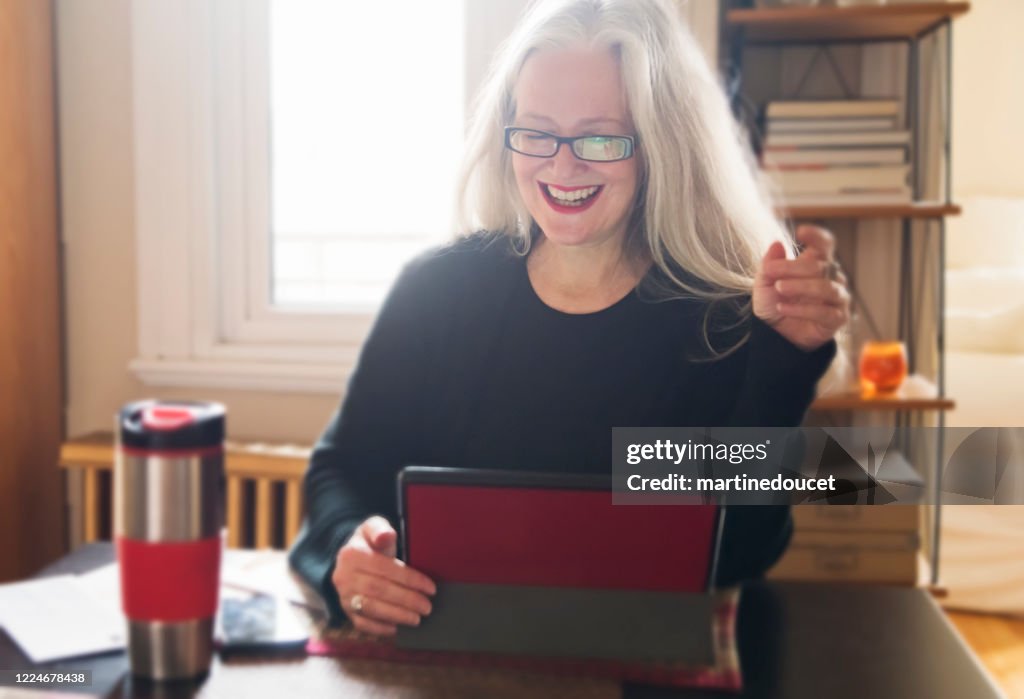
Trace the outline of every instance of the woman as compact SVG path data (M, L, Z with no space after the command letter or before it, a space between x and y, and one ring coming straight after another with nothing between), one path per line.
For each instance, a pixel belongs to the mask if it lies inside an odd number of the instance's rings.
M832 337L847 320L847 294L832 258L834 245L828 232L811 227L798 230L799 256L760 189L720 88L668 1L562 0L535 6L505 46L477 106L461 191L469 230L482 230L408 264L381 310L339 410L315 449L306 483L309 518L291 554L292 565L323 594L336 618L345 613L362 632L385 635L430 613L434 582L395 558L395 473L407 464L608 473L613 426L798 425L812 397L815 385L836 352ZM730 511L720 553L719 585L762 574L786 547L791 526L786 508L753 507Z

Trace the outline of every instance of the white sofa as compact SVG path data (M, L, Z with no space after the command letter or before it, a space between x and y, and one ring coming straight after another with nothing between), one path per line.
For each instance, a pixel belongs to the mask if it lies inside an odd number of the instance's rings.
M957 401L957 408L946 417L950 426L1024 426L1024 199L973 198L963 201L964 215L947 220L946 381L947 393ZM1024 615L1024 506L958 506L943 508L940 575L950 594L944 603L948 607Z
M1024 425L1024 199L972 198L963 202L964 215L948 219L946 289L946 369L947 393L956 399L958 408L949 415L950 424L967 426L1000 425Z

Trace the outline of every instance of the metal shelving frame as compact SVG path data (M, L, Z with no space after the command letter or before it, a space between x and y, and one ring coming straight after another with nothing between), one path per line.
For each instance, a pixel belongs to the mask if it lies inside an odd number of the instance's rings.
M830 51L831 47L840 44L902 43L907 46L908 56L906 96L906 124L911 134L910 161L913 165L912 184L915 202L921 195L921 174L918 167L919 161L921 43L945 28L945 70L943 163L945 205L951 205L951 120L952 26L953 14L948 14L910 37L877 37L822 39L748 39L746 24L729 25L725 0L721 7L720 24L728 50L725 68L728 87L735 111L742 91L744 50L750 45L802 46L816 46L821 53L814 56L807 69L808 75L821 54L825 55L848 97L854 96L846 85ZM914 372L916 341L914 330L913 265L914 258L913 217L901 216L899 308L898 328L900 337L907 343L910 372ZM945 216L924 219L924 225L938 224L938 256L936 310L937 391L940 398L945 398L945 283L946 239ZM935 465L931 491L935 503L932 523L930 560L932 585L938 585L940 543L942 476L945 416L944 410L939 409ZM909 426L912 409L896 413L897 428ZM799 82L802 86L806 74Z

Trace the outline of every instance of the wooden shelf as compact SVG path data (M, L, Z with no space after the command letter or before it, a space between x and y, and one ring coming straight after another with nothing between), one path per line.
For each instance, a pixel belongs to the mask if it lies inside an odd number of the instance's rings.
M854 218L852 219L903 218L925 219L959 215L962 210L958 204L935 202L917 202L909 204L881 205L866 206L862 205L798 206L787 209L779 209L779 213L787 218L796 220Z
M832 411L917 411L950 410L956 407L953 399L943 397L927 398L886 397L864 398L855 393L824 396L817 399L810 405L810 410L819 412Z
M729 10L725 20L732 30L742 29L745 33L744 42L749 43L851 41L862 40L907 40L917 38L947 20L965 14L970 8L970 2L930 2L920 3L844 7L787 7Z

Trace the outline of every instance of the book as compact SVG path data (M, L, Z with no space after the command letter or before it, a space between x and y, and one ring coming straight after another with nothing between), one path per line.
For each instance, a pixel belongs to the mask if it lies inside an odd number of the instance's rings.
M876 118L855 118L791 119L770 119L765 126L768 133L817 132L892 130L898 126L895 118L888 117Z
M792 513L795 532L813 531L823 531L856 533L873 532L917 532L921 526L923 515L923 506L918 504L902 505L892 506L834 505L803 505L792 508Z
M679 661L646 661L591 658L545 657L487 652L457 652L400 648L392 638L379 638L360 634L349 623L339 628L323 629L308 642L306 649L310 655L332 656L406 664L470 668L487 668L517 672L601 678L676 687L693 687L740 691L742 684L736 638L736 620L739 598L739 587L715 592L711 634L715 661L709 664L697 664ZM615 633L615 628L609 628L608 633Z
M807 531L795 534L788 549L777 563L766 575L770 579L813 581L855 581L913 585L924 579L918 532L892 533L839 532L835 531Z
M837 147L831 148L792 147L767 150L762 156L762 166L780 169L829 166L834 165L871 164L897 164L906 162L906 150L901 147L879 148L864 148L860 147L844 148Z
M848 190L879 189L896 189L906 185L910 167L907 163L897 165L872 165L849 167L820 167L795 170L786 170L766 169L767 174L787 193L838 193Z
M784 195L782 203L785 208L789 208L797 206L863 206L908 204L912 202L912 194L908 186L897 190L885 191L851 191L840 193L811 193Z
M893 99L858 99L856 100L812 100L778 101L769 102L766 108L766 115L769 119L780 118L854 117L861 116L899 116L900 101Z
M906 130L897 130L893 131L832 132L818 133L769 133L765 140L765 150L782 147L840 145L852 146L859 145L907 145L910 141L910 132Z

